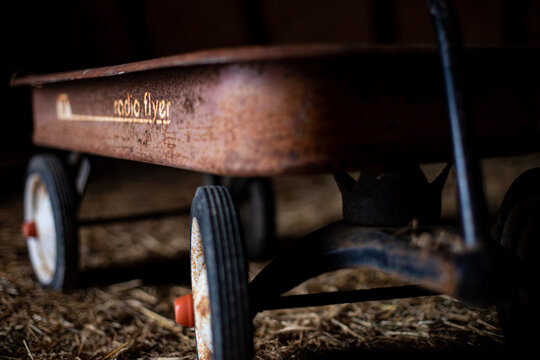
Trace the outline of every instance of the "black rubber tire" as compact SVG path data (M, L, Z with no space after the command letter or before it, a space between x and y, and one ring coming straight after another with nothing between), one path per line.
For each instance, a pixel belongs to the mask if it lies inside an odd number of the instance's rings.
M190 225L195 217L199 225L207 271L210 304L211 322L211 329L214 349L213 360L245 360L253 358L253 335L252 320L249 309L247 265L242 235L233 202L228 189L223 186L203 186L198 188L192 203Z
M276 243L275 204L273 187L271 179L267 178L248 178L228 177L212 175L206 175L204 179L204 185L222 185L228 187L240 218L246 243L247 253L248 259L253 261L270 259L275 253L277 248Z
M507 343L512 347L520 351L532 346L536 343L538 324L540 320L540 301L535 274L540 273L540 264L537 259L540 254L540 168L536 168L527 171L517 178L506 193L498 215L496 227L496 239L505 248L522 261L526 272L513 282L517 285L509 293L502 303L497 306L500 323Z
M78 276L78 233L76 221L76 215L78 199L74 186L63 163L56 155L48 154L40 154L32 157L27 168L26 181L35 174L39 176L47 191L51 202L54 224L56 235L56 260L54 274L51 281L47 283L39 282L42 287L56 290L71 289L75 287Z

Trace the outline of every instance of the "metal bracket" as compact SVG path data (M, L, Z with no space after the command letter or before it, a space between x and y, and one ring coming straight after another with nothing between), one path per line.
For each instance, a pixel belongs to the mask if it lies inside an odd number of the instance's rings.
M410 242L412 234L410 229L364 227L351 225L343 221L339 221L322 228L304 237L267 265L250 283L250 291L253 304L263 304L309 279L326 272L344 268L369 267L381 270L417 284L427 289L440 293L451 294L455 293L457 281L457 272L451 259L443 254L429 253L420 247L412 248ZM451 228L426 229L421 232L432 234L434 242L440 237L457 238L451 241L460 242L459 235L453 234Z
M441 211L441 194L452 164L447 164L439 176L430 184L417 164L390 168L370 169L364 170L356 182L348 173L333 174L342 195L343 214L344 220L351 224L369 226L405 226L416 218L420 224L434 224L440 219Z
M322 298L334 302L342 302L346 298L364 301L377 299L381 292L320 295L304 298L281 298L281 295L307 280L324 273L340 269L368 267L382 271L422 288L410 291L395 290L396 297L421 296L432 294L446 294L467 302L480 305L492 304L503 296L509 285L513 274L507 270L510 259L507 253L496 249L485 249L468 252L464 247L461 236L454 227L436 226L417 228L382 228L357 226L338 221L314 232L301 239L272 261L251 281L249 288L254 314L265 309L273 309L282 306L286 307L307 306L307 304L322 305Z

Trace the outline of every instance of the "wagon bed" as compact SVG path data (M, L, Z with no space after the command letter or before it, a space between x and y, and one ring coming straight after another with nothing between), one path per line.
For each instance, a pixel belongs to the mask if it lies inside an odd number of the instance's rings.
M210 173L234 176L270 176L358 169L366 166L396 163L444 161L452 157L442 76L436 48L422 47L331 45L292 45L214 50L121 65L47 75L34 75L16 78L11 85L30 85L32 89L34 124L33 142L37 145L85 153L152 163ZM493 156L540 151L540 49L498 49L467 49L464 58L465 74L478 133L481 156Z

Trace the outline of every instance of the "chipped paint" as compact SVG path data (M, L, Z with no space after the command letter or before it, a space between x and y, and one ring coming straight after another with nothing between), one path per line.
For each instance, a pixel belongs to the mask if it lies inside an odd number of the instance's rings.
M211 323L211 316L209 296L208 278L201 233L199 227L198 220L194 217L192 220L190 241L191 245L191 275L193 299L195 312L195 329L197 348L197 353L200 360L211 360L213 351L213 345Z

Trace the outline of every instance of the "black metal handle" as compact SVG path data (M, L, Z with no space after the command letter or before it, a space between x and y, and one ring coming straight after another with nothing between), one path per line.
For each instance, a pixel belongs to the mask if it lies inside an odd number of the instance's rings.
M453 146L453 152L457 178L457 182L462 228L465 245L470 249L480 247L488 243L489 233L487 221L487 208L484 194L481 170L476 146L478 145L474 124L470 118L462 69L462 52L463 48L460 28L458 22L456 12L452 1L444 0L427 0L434 26L442 66Z

